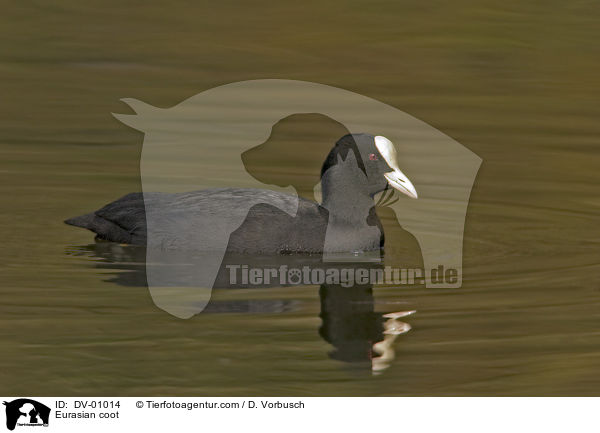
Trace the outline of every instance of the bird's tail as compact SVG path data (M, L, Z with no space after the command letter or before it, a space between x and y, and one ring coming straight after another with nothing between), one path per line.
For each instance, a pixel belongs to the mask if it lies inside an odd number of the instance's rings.
M69 225L90 229L92 228L92 222L95 217L95 213L91 213L67 219L64 222Z

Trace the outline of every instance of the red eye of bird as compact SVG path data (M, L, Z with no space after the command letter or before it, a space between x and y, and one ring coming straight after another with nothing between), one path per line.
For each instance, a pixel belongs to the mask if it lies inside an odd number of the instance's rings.
M369 156L369 160L374 161L378 160L378 157L373 153L372 152Z

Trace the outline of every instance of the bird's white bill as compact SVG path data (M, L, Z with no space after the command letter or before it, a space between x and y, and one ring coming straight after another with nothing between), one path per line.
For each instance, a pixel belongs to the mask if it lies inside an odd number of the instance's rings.
M395 147L390 140L383 136L376 136L374 140L377 148L379 152L393 171L384 174L390 186L412 198L419 198L415 188L411 182L402 172L399 168L397 160L397 155Z
M418 198L417 192L414 186L408 178L398 169L384 174L390 186L412 198Z

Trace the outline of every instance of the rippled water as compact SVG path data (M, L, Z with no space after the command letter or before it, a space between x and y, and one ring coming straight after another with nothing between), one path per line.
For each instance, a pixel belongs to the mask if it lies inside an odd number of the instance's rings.
M96 9L67 0L55 6L25 4L7 9L0 61L4 107L0 132L0 192L4 203L0 217L3 245L0 251L0 346L0 382L7 395L257 395L597 395L600 384L596 370L600 359L599 161L598 5L588 2L498 5L488 2L431 3L398 2L292 5L286 3L166 9L158 5ZM208 311L189 320L178 320L155 307L143 282L143 263L135 249L111 244L94 244L91 233L63 225L62 219L92 210L128 192L140 190L139 157L143 136L115 121L109 113L128 111L118 99L132 96L158 106L170 106L198 92L227 82L266 77L299 79L335 85L384 101L436 127L483 158L468 210L464 244L464 281L461 289L428 289L418 286L324 293L318 286L224 290L216 290ZM336 137L338 124L315 115L304 115L284 125L278 139L289 144L285 153L274 149L266 158L248 154L245 164L264 177L291 176L301 195L309 196L320 166L319 151L302 150L317 137ZM397 225L389 209L380 208L387 236L386 263L407 255L418 262L413 239ZM385 369L375 376L365 355L386 352ZM384 314L411 311L415 314L393 318ZM383 334L392 324L397 333Z

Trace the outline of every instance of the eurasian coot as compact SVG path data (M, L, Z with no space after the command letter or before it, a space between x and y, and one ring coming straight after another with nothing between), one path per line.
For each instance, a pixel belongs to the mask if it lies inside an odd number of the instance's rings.
M328 155L321 169L322 204L270 190L231 188L210 189L176 194L158 193L131 193L94 212L66 220L67 224L85 228L96 233L98 239L122 243L144 245L166 249L210 251L216 237L224 235L221 229L229 219L235 218L244 222L229 236L227 251L235 253L272 254L299 253L322 253L326 242L328 251L350 252L375 250L383 247L383 230L375 210L374 196L390 186L412 198L417 198L417 192L410 181L399 168L394 146L386 137L363 134L347 134L339 139ZM281 210L297 202L297 212L294 217ZM148 230L147 220L153 221L152 230Z

